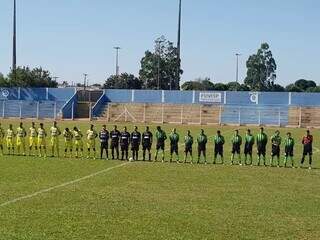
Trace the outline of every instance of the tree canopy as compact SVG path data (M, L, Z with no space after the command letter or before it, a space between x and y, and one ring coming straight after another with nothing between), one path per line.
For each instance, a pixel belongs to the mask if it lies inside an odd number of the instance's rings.
M118 76L114 75L110 76L106 81L104 85L104 88L107 89L141 89L142 87L142 82L136 77L133 74L123 73L122 74Z
M246 63L247 67L247 75L244 82L251 90L256 91L267 91L271 90L273 86L276 79L277 75L276 76L277 65L269 46L267 43L263 43L259 49L258 49L257 53L250 56Z
M139 77L143 84L143 88L145 89L180 90L180 76L183 72L180 68L180 72L176 71L180 66L176 47L174 47L173 43L169 41L164 37L162 36L155 41L155 48L154 52L150 51L149 50L145 52L145 56L141 59L141 68L139 72Z
M1 73L0 80L0 86L3 87L45 87L56 88L58 85L58 83L52 79L50 72L41 68L42 67L38 68L31 69L28 67L19 67L14 71L15 72L11 71L6 78Z

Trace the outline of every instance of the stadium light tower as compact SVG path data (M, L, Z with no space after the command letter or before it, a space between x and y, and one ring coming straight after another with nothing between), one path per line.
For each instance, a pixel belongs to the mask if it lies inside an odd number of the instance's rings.
M15 77L16 67L16 0L14 0L13 15L13 48L12 65L12 70L14 74L14 79L16 76Z
M88 74L84 73L83 76L84 74L84 90L86 90L87 80Z
M181 27L182 11L182 0L179 0L179 6L178 23L178 31L177 48L177 57L178 61L177 70L177 74L178 80L180 79L180 75L181 61Z
M239 83L239 58L241 55L242 54L236 53L236 82Z
M119 76L119 69L120 71L119 64L119 52L121 48L119 47L114 47L114 48L116 51L116 76Z
M161 52L161 45L164 41L160 38L161 39L156 40L156 49L157 47L156 51L158 55L157 72L158 70L157 75L157 80L158 90L160 90L160 68Z

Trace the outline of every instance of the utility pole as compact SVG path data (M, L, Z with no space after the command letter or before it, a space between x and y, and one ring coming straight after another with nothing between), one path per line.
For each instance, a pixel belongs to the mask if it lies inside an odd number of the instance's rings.
M236 53L236 82L239 83L239 58L241 55L242 54Z
M86 90L87 80L88 74L84 73L83 76L84 74L84 90Z
M119 76L119 69L120 71L119 64L119 52L121 48L119 47L114 47L114 48L116 51L116 69L115 73L116 71L116 76Z
M177 48L177 62L178 60L177 69L177 81L180 81L180 77L181 59L181 28L182 10L182 0L179 0L179 6L178 23L178 31ZM170 85L171 87L171 83L170 81Z
M157 75L157 80L158 90L160 90L160 68L161 52L161 43L165 42L164 41L160 39L156 40L156 44L157 48L156 51L158 55L157 72L158 70Z
M12 65L12 69L14 77L15 80L16 78L16 56L17 58L16 53L16 0L14 0L14 7L13 12L14 10L13 17L13 48Z

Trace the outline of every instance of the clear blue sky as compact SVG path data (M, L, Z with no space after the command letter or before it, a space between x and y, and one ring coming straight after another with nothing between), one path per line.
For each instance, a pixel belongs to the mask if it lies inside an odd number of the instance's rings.
M122 47L120 58L120 67L122 71L138 74L141 59L145 50L153 48L153 40L163 34L170 40L176 43L177 14L178 0L40 0L18 0L18 65L41 66L51 71L53 75L61 77L59 81L65 80L76 82L82 82L82 73L88 73L91 81L102 83L115 70L113 46L118 45ZM184 70L183 81L190 80L200 77L209 77L215 81L224 82L235 81L235 52L242 53L240 65L240 78L244 78L246 73L245 62L250 54L254 53L263 41L270 44L278 65L278 83L285 84L303 77L320 82L320 29L320 0L270 0L266 1L248 0L226 0L222 1L210 0L183 0L182 66ZM12 0L0 0L0 72L7 74L11 66L12 38Z

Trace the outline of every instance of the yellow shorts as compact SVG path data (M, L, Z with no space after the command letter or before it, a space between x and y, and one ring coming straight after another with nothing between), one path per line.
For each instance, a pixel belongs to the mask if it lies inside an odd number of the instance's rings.
M72 150L73 149L73 145L72 141L65 141L65 149L71 149Z
M95 148L95 140L87 140L87 148L90 149L88 148L92 149L90 148Z
M33 147L37 145L36 137L29 137L29 147Z
M59 146L59 139L56 135L56 137L51 137L51 146Z
M81 140L75 140L75 143L74 144L76 149L83 149L83 141Z
M38 138L38 147L46 147L46 142L45 138Z
M7 148L13 148L14 146L13 139L11 138L7 138L6 141Z
M23 137L17 137L16 143L17 145L17 147L24 146L25 146L25 138Z

